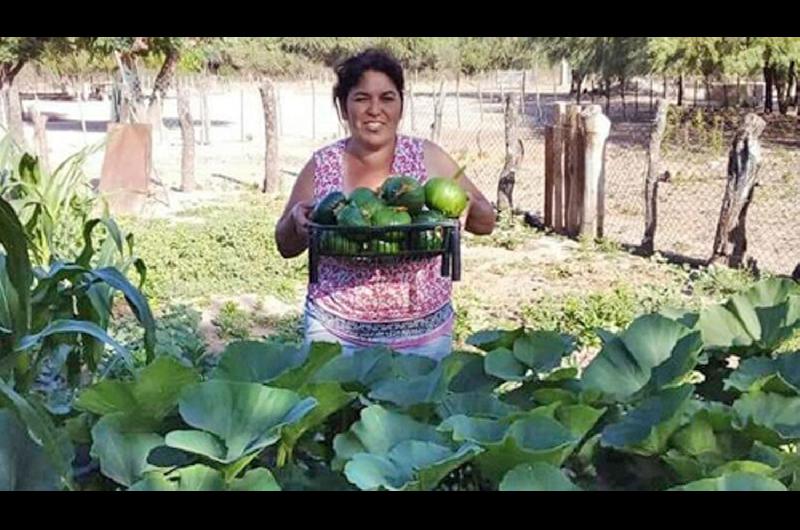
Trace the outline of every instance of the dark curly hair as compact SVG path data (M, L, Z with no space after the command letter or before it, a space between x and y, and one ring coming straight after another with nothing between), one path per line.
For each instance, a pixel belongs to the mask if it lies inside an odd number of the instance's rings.
M392 81L399 93L402 108L403 103L404 79L403 68L397 59L388 51L377 48L369 48L355 55L349 57L335 66L334 70L337 77L337 81L333 89L333 103L344 116L347 97L352 88L357 85L363 74L369 70L380 72L388 76Z

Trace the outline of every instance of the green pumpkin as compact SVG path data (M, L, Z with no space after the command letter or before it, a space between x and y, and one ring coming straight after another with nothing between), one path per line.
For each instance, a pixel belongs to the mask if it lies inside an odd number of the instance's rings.
M458 218L467 206L469 198L467 194L455 179L443 177L436 177L427 181L424 187L425 193L425 202L429 209L438 211L449 218Z
M393 242L377 240L371 240L368 245L368 250L375 253L389 255L395 255L400 253L401 249L401 244L398 242Z
M373 226L380 227L407 225L411 224L411 217L404 207L384 207L379 210L373 215L372 222ZM388 241L402 241L405 236L405 232L399 231L397 232L386 232L381 239Z
M337 224L344 227L366 227L370 224L364 217L358 205L351 203L339 210L336 216ZM364 241L369 238L367 233L349 233L345 236L354 241Z
M410 176L402 175L390 177L382 184L380 191L380 197L388 205L393 206L404 207L412 214L421 211L425 204L425 190L414 177Z
M362 248L362 244L351 240L338 233L337 232L322 232L320 244L322 250L327 253L343 255L358 255Z
M319 201L317 203L312 211L310 218L315 223L327 225L333 225L337 223L337 214L347 203L347 198L341 191L333 191L328 194Z
M371 220L376 211L385 206L375 192L368 188L364 187L359 187L352 191L349 197L349 201L358 205L363 215L367 220Z
M443 228L436 228L414 233L412 240L413 248L417 250L441 250L443 246ZM427 210L419 213L413 217L412 222L416 224L439 223L448 220L440 213L433 210Z

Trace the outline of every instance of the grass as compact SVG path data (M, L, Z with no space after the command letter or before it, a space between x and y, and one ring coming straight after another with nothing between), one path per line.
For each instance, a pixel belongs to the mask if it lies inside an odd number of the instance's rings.
M148 271L145 292L155 306L170 301L186 301L250 292L274 296L285 301L294 301L305 284L307 262L305 255L289 260L283 259L277 250L273 235L274 229L282 203L278 200L266 202L261 195L243 195L243 200L236 204L205 207L187 211L175 219L159 219L139 221L128 220L124 222L125 229L135 234L135 252L147 263Z

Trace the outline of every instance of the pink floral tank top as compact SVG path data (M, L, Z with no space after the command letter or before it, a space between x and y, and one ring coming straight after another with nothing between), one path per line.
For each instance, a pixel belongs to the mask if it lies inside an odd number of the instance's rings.
M441 276L441 257L427 259L403 260L397 263L376 264L324 256L320 258L317 283L309 284L308 301L332 317L358 323L390 323L408 321L440 320L439 315L451 315L449 311L452 286L450 278ZM320 199L332 191L343 190L343 160L346 138L317 151L314 155L315 167L314 189L315 199ZM391 173L415 176L421 184L428 178L423 155L423 139L398 135Z

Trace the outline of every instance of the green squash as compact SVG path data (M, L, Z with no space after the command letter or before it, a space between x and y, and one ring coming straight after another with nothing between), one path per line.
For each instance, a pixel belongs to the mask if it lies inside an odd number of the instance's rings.
M373 216L372 221L373 226L380 227L407 225L411 224L411 217L404 207L384 207L376 212ZM402 241L405 237L405 233L401 231L395 232L386 232L381 239L388 241Z
M368 243L368 250L379 254L390 255L395 255L400 253L401 249L401 244L398 242L393 242L377 240L373 240Z
M440 227L415 233L412 239L412 245L415 250L441 250L444 244L443 233L443 229ZM412 223L417 224L438 223L448 220L440 213L433 210L425 210L412 217Z
M317 203L312 211L310 218L315 223L327 225L333 225L337 223L337 214L347 203L347 199L343 192L337 191L333 191L328 194L319 201Z
M360 208L355 203L351 203L339 210L336 216L337 224L344 227L366 227L370 225L368 221L363 215ZM347 233L346 237L354 241L365 241L369 236L365 233Z
M349 197L349 201L356 204L361 210L362 214L367 220L371 220L376 211L385 206L376 193L370 189L365 187L359 187L352 191Z
M429 209L438 211L449 218L458 218L467 206L469 198L467 194L459 184L457 180L444 177L436 177L427 181L424 187L425 193L425 202Z
M390 177L382 184L380 191L380 197L388 205L393 206L404 207L412 214L421 211L425 204L425 190L414 177L410 176L402 175Z
M362 244L351 240L335 232L326 231L321 234L320 246L323 252L327 253L345 255L357 255L361 252Z

